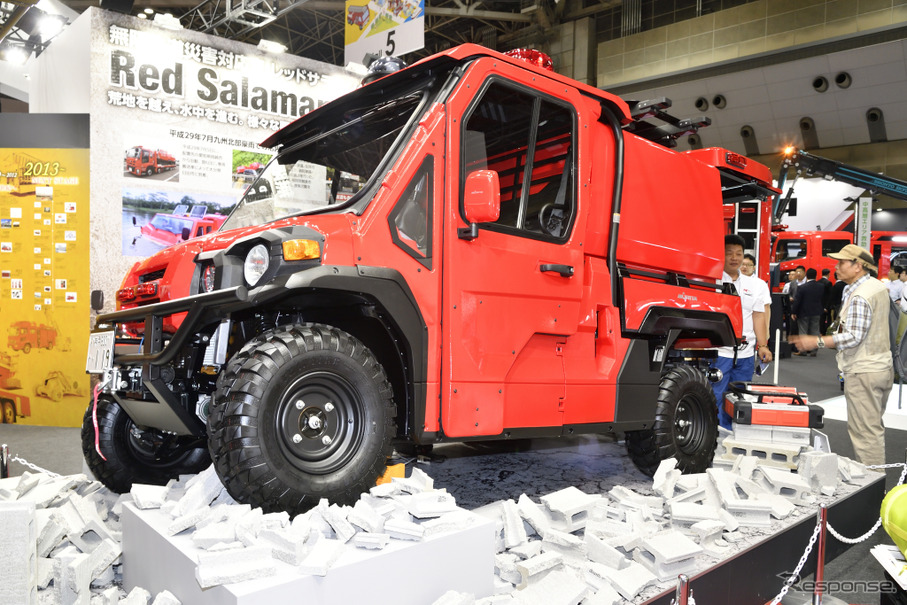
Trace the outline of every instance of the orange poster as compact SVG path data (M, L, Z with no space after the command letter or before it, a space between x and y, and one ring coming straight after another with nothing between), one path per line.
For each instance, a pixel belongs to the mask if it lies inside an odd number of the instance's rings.
M89 327L89 154L87 149L0 149L0 410L4 423L68 426L80 426L89 398L89 380L84 370Z

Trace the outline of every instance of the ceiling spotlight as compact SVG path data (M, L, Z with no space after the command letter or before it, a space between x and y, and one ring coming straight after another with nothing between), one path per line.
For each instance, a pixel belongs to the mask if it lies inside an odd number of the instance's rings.
M66 23L65 18L57 15L45 15L40 19L38 26L38 32L42 39L45 43L49 41L61 32Z
M143 12L144 12L144 14L150 15L154 13L154 9L150 8L145 8Z
M29 53L23 48L19 46L7 46L2 53L2 59L12 65L18 66L23 65L29 59Z
M288 50L286 46L277 42L261 39L258 44L258 48L267 52L276 53L282 53Z
M144 13L140 13L136 16L140 19L147 20L147 15Z

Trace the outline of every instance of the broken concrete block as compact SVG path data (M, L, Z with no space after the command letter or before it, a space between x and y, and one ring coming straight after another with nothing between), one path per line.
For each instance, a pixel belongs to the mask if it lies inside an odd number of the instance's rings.
M771 523L772 504L758 500L748 500L738 499L730 501L725 504L725 508L741 526L758 527L769 527Z
M53 579L54 572L53 567L53 559L42 557L38 557L36 567L37 571L36 580L37 588L40 590L45 590Z
M475 516L464 509L458 509L453 512L441 516L421 523L424 530L423 537L427 538L434 535L460 530L470 526L475 522Z
M335 504L331 505L327 505L327 500L323 499L319 503L317 509L323 518L328 522L338 539L342 542L348 542L357 531L347 519L347 511Z
M676 468L677 460L673 458L668 458L661 461L653 477L653 491L667 500L674 497L675 485L682 475L681 471Z
M53 509L37 509L36 514L40 528L37 540L37 555L40 557L46 557L63 541L69 530L68 525L61 524L60 520L54 517L54 513Z
M116 579L116 574L112 566L108 566L99 573L92 575L92 579L90 583L90 588L96 589L110 586Z
M0 570L2 570L2 582L0 582L0 603L21 603L25 605L37 605L37 599L36 509L34 503L17 501L0 502L0 536L2 536L2 548L0 548Z
M765 492L754 496L756 500L769 504L771 507L771 515L777 519L784 519L794 512L795 508L794 504L788 499L782 496Z
M509 549L518 546L527 542L528 538L520 511L519 507L515 501L510 499L502 502L503 521L504 525L503 532L504 546Z
M529 559L541 553L542 547L542 542L539 540L535 540L531 541L528 541L518 546L508 549L509 553L517 555L521 559Z
M360 499L355 504L347 516L347 521L353 525L362 529L363 531L371 533L381 533L386 519L365 501Z
M571 532L584 528L590 510L601 498L600 496L587 494L575 487L571 486L541 497L540 499L564 531Z
M824 488L830 488L833 494L837 481L839 463L837 454L814 451L806 451L801 454L798 460L798 475L808 483L813 491L819 492Z
M54 591L55 597L60 605L88 605L90 601L90 590L91 572L89 555L75 552L70 550L54 558Z
M15 492L20 496L25 494L44 480L48 480L50 478L46 475L41 474L39 475L33 474L26 470L19 478L18 483L15 488Z
M724 530L724 523L717 520L703 520L692 525L690 529L695 533L698 542L703 551L713 556L721 556L728 551L729 545L722 537Z
M578 605L587 595L589 591L585 583L570 573L555 569L539 581L532 584L519 593L519 603L526 605Z
M407 509L410 514L419 519L437 517L457 509L456 503L454 497L446 491L440 490L434 490L413 494L407 501Z
M619 485L612 488L608 493L611 499L619 506L631 509L641 509L646 508L656 511L660 514L663 508L664 502L663 498L652 496L645 496L632 491L625 487Z
M417 467L414 467L409 478L401 478L393 477L391 483L395 485L401 490L406 493L414 494L424 492L428 492L433 490L433 479Z
M148 605L149 602L152 596L148 590L137 586L132 589L124 599L120 600L119 605Z
M403 493L403 491L400 485L392 481L391 483L385 483L374 486L369 489L369 494L378 498L388 498L395 495Z
M758 470L762 477L762 481L769 492L786 497L796 504L810 504L813 500L810 485L799 476L784 469L775 468L770 466L760 466Z
M606 543L604 540L586 531L584 538L586 546L586 552L589 560L616 569L620 569L627 566L629 560L615 548Z
M130 491L135 505L140 509L146 509L159 508L163 505L167 488L166 486L151 485L135 483L132 487Z
M211 514L211 509L206 507L199 507L185 514L175 518L168 526L166 532L167 535L175 535L195 526L199 522Z
M291 529L262 529L257 536L260 542L271 546L273 557L290 565L298 565L309 555L309 548L313 543L309 542L310 534L308 529L302 525Z
M199 554L199 563L195 571L196 579L202 588L243 581L251 579L271 576L276 573L276 565L271 556L271 549L266 546L255 546L246 548L221 551L210 551Z
M201 508L207 508L216 497L225 489L212 464L205 470L191 478L186 484L187 488L185 492L179 499L179 504L174 512L180 517L185 516Z
M192 535L192 542L198 548L206 550L217 544L226 542L228 543L234 541L236 537L236 520L232 520L206 525L201 528L196 529Z
M519 585L522 581L522 575L517 568L517 564L519 560L518 556L508 553L497 553L494 558L497 575L502 579L514 585Z
M116 559L122 554L122 548L121 543L105 537L94 549L90 554L90 567L92 577L96 577L111 566Z
M544 537L545 533L551 528L550 520L543 510L541 506L532 501L526 494L521 494L517 502L521 517L535 530L538 535Z
M166 590L165 590L155 596L155 597L151 604L152 605L181 605L180 600L176 598L176 596Z
M326 576L330 568L343 553L345 548L344 543L338 540L323 538L317 541L303 560L298 567L300 573L321 576Z
M380 550L386 547L390 539L389 535L385 533L357 532L349 543L358 548L374 550Z
M120 590L117 586L112 586L93 596L91 601L91 605L119 605L120 601Z
M703 549L694 542L679 532L671 530L645 538L640 542L640 547L634 554L634 558L648 568L660 581L667 581L683 573L691 573L695 568L695 557L702 553Z
M424 528L415 523L398 519L389 519L384 526L385 533L389 534L391 538L405 540L421 541L424 535Z
M599 574L613 586L622 597L628 600L632 600L645 588L656 583L657 579L650 571L638 563L631 561L626 567L620 570L615 570L601 565L593 567L593 573Z
M759 462L759 459L753 456L740 455L735 458L732 470L732 472L745 479L752 479L755 470Z
M521 582L517 585L517 589L521 590L527 587L535 578L539 577L542 573L563 565L564 560L561 554L553 552L545 552L530 559L524 560L516 563L516 567L521 576Z
M715 519L719 517L719 510L717 507L709 506L687 502L671 502L666 505L673 525L680 528L689 527L694 524L704 520Z

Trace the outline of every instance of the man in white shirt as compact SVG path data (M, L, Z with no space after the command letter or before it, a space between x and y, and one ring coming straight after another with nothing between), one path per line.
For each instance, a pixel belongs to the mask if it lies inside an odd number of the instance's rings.
M892 266L889 272L889 280L888 287L889 295L892 301L898 302L901 297L907 277L907 268L903 267L896 267Z
M745 345L738 347L719 347L718 356L712 365L723 372L721 380L713 384L713 389L717 403L719 424L726 429L731 430L731 418L724 409L724 394L730 382L751 381L753 377L755 358L763 362L771 362L772 355L767 345L767 332L764 317L764 307L766 303L759 279L745 275L740 271L744 258L744 239L738 235L726 235L725 240L725 262L722 283L733 283L741 300Z

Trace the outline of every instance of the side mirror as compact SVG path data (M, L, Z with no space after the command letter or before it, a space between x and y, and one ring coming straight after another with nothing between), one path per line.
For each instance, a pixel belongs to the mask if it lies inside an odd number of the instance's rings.
M478 235L478 223L495 222L500 216L500 186L498 172L491 170L478 170L471 173L467 176L464 191L464 214L469 227L458 230L458 238L470 240L475 239Z
M97 312L102 311L104 304L104 292L101 290L92 290L90 296L90 303L91 309Z
M181 237L184 241L189 239L191 233L190 228L186 227L183 227L181 231Z

